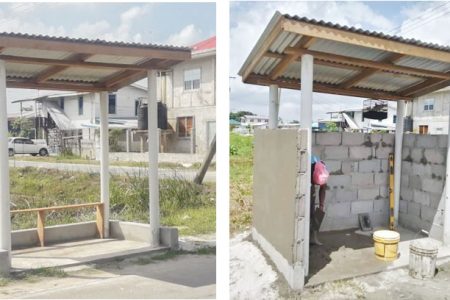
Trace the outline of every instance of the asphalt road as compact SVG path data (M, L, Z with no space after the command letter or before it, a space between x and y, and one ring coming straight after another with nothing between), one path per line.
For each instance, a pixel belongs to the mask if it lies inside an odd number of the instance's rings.
M57 163L28 161L10 160L9 163L10 167L31 167L49 169L55 169L65 171L95 173L100 173L100 165L83 164ZM197 170L187 169L175 169L159 168L159 174L160 178L168 178L179 177L190 180L193 180L196 174ZM114 175L138 175L146 172L146 168L134 167L110 166L110 173ZM208 171L205 176L204 182L216 182L216 171Z

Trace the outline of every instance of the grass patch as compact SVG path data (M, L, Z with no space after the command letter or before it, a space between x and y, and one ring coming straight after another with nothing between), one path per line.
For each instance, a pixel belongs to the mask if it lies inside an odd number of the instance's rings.
M181 255L215 255L216 253L216 248L214 247L204 247L206 248L201 248L195 251L175 250L169 250L164 252L164 253L153 255L148 256L140 257L137 259L130 262L136 264L141 265L145 265L154 263L158 261L164 261L169 260Z
M0 287L5 286L11 283L21 281L36 282L45 278L62 278L67 277L67 273L63 270L55 267L49 268L41 268L33 269L18 273L13 273L6 277L0 277Z
M230 228L232 232L248 229L252 221L252 199L253 177L253 136L242 136L235 133L230 133L230 146L231 150L230 157Z
M47 170L43 172L39 169L27 167L28 168L10 168L12 209L21 209L71 204L100 202L100 174L94 174L74 172L65 172L57 170ZM215 232L215 183L199 185L184 179L175 177L173 178L160 180L160 198L161 220L162 225L173 226L180 228L180 235L194 235ZM143 168L142 173L125 176L111 176L110 187L110 201L111 219L149 223L149 195L148 176ZM46 217L46 226L96 220L93 207L76 210L49 212ZM12 223L13 229L36 228L36 213L13 214Z

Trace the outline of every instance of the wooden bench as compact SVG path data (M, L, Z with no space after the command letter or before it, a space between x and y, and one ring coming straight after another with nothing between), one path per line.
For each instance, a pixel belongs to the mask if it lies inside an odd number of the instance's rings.
M70 205L56 206L41 208L36 208L13 210L12 209L11 214L37 212L37 232L41 247L45 247L45 221L46 213L49 211L76 209L88 207L96 207L96 220L97 230L100 238L104 238L104 207L103 203L99 202L94 202L96 203L91 203Z

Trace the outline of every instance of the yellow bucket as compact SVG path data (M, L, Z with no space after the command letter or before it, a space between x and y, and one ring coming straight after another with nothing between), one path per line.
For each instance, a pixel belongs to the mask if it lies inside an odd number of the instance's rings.
M398 255L398 244L400 240L400 235L398 232L387 230L381 230L374 232L373 237L374 242L375 254L377 258L386 261L392 261L397 259Z

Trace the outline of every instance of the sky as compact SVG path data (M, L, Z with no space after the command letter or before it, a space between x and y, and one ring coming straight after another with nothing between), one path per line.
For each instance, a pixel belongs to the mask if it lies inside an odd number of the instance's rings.
M215 4L210 3L61 3L0 3L0 32L15 32L56 36L64 36L77 38L100 39L114 41L165 44L180 46L189 46L215 35ZM7 89L8 107L8 113L19 112L19 104L10 104L14 100L28 98L56 92L18 89Z
M250 111L263 116L268 116L268 105L269 87L243 84L241 78L237 73L270 20L276 10L288 14L308 17L368 30L377 31L444 45L450 45L450 37L448 33L450 26L450 2L356 2L338 2L334 1L320 2L232 2L230 13L230 102L231 111ZM313 121L320 119L330 119L326 112L352 108L362 108L362 98L313 93ZM300 110L300 91L281 89L280 116L283 121L299 120Z

